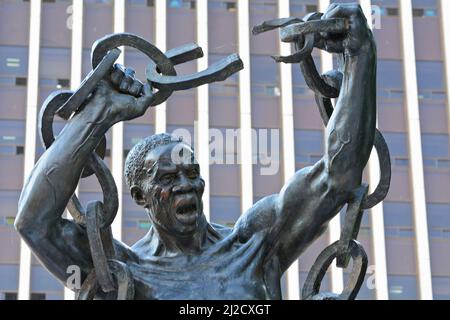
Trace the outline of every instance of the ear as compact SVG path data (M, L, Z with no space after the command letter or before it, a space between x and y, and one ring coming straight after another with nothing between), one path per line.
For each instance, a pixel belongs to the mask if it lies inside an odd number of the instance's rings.
M144 206L145 204L145 200L143 192L141 188L135 185L133 185L130 189L131 195L132 197L139 206Z

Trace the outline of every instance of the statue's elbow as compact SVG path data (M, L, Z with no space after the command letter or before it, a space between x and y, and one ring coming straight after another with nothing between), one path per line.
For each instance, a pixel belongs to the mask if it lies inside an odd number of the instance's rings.
M19 211L14 222L14 225L15 229L23 239L29 239L33 231L33 229L30 224L24 216L22 212Z
M33 214L30 208L24 203L19 202L19 208L18 213L15 219L14 224L15 230L20 234L21 238L29 242L36 238L36 236L39 232L40 227L39 226L38 219L33 218Z

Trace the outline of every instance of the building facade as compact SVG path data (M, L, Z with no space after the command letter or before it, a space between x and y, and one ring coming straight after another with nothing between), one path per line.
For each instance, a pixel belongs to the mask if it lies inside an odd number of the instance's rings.
M303 17L307 12L322 11L332 2L353 2L322 0L190 0L0 0L0 268L0 299L72 299L74 295L58 282L42 267L19 237L13 226L21 189L35 162L44 151L39 140L37 121L40 107L50 92L59 89L76 88L90 70L90 49L94 41L107 34L124 31L140 35L164 51L194 41L203 48L205 58L177 66L178 74L194 73L234 52L240 53L245 69L223 82L187 91L175 92L164 104L150 110L142 118L116 125L108 134L107 160L121 195L118 217L113 226L115 237L131 245L143 236L150 225L144 211L133 202L123 178L123 164L127 153L138 140L157 132L172 132L193 140L206 184L204 199L205 214L213 222L232 225L245 210L262 197L279 192L284 182L297 170L318 161L324 151L324 128L312 95L296 65L278 65L271 60L270 55L287 54L292 48L280 43L277 32L251 36L251 27L267 19L291 16ZM365 213L358 239L365 247L369 258L369 269L358 299L450 299L450 144L449 140L450 104L447 94L450 89L450 6L449 0L359 0L366 14L373 17L373 29L378 47L378 124L390 148L392 164L392 180L390 192L384 202ZM287 272L283 280L284 299L298 299L309 269L320 251L339 238L342 215L332 220L329 230L314 243ZM125 47L120 62L135 69L138 77L143 80L148 58L136 50ZM349 272L332 267L325 277L321 290L338 292L345 284ZM77 192L83 203L102 198L101 188L92 176L81 181ZM330 70L334 64L332 55L315 52L316 65L324 71ZM365 180L375 186L378 178L377 158L371 159L365 173ZM64 122L58 119L54 125L56 132L63 127Z

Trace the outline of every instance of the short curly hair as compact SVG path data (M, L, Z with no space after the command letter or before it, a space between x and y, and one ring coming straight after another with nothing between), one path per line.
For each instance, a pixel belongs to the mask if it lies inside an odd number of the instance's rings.
M165 133L159 133L145 138L137 143L130 151L127 156L125 163L125 168L124 173L127 184L130 188L134 185L138 185L143 180L145 172L142 170L147 154L158 146L167 145L171 143L178 143L183 141L182 137L176 137L172 135Z

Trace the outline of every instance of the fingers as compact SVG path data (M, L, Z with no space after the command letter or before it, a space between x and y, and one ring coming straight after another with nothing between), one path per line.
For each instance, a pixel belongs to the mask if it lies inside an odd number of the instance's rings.
M129 89L129 93L134 96L136 97L140 96L141 92L143 88L143 84L138 80L136 78L130 86Z
M111 73L111 80L112 84L116 87L120 87L120 84L123 78L125 73L125 69L122 65L118 64L115 64Z
M353 15L360 13L362 13L362 10L359 4L348 3L336 4L338 3L333 3L327 10L325 14L322 17L322 19L339 18L348 18Z
M134 82L135 70L131 68L126 68L121 82L119 88L122 92L127 93L128 93L130 87L133 83Z
M135 78L135 73L134 69L130 68L126 68L119 64L115 64L113 70L111 74L111 82L120 92L132 95L136 97L140 97L143 85L139 80Z
M142 96L136 99L136 105L135 103L136 112L141 115L146 111L153 101L154 97L152 89L148 83L144 85L143 84L142 92Z

